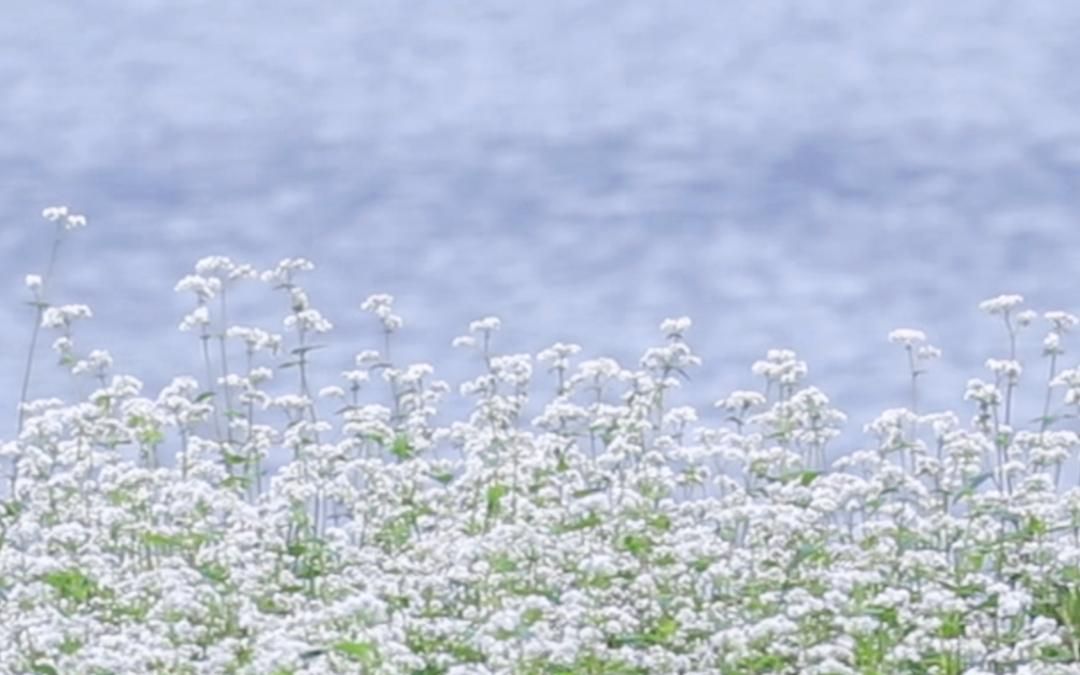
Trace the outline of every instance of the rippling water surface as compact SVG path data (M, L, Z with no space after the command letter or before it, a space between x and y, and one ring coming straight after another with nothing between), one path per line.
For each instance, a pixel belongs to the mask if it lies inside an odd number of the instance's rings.
M903 353L883 338L895 326L923 327L946 354L929 379L929 404L957 406L964 379L1004 347L1004 335L974 305L1005 290L1024 293L1035 308L1079 310L1080 207L1080 6L1057 0L1011 2L711 2L555 0L533 3L310 0L304 3L120 1L77 3L42 0L0 8L0 285L4 350L0 366L15 383L29 329L20 279L44 265L48 235L38 216L42 206L66 202L91 216L91 227L65 244L56 301L91 303L98 315L81 344L110 347L120 369L140 374L155 389L178 371L198 371L198 341L174 329L190 301L171 288L200 256L216 253L266 266L285 256L308 255L320 265L309 281L314 302L337 323L334 349L321 355L329 374L345 366L352 350L376 345L374 327L357 307L373 291L393 292L408 323L399 352L457 378L476 367L448 345L470 320L491 313L504 318L502 349L534 351L561 339L631 362L660 336L655 326L666 316L692 316L691 342L705 359L686 400L706 405L732 388L755 385L748 366L769 347L793 347L811 364L811 378L852 414L855 429L882 408L906 403ZM237 314L277 323L285 301L252 294ZM0 396L3 409L14 408L14 384ZM1029 355L1036 359L1041 335L1031 335Z

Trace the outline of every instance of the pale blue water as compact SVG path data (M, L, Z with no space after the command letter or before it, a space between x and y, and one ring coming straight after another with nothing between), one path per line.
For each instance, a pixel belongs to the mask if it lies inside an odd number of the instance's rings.
M0 11L0 285L4 349L0 370L16 383L28 328L20 280L44 264L48 233L38 217L41 207L64 202L88 214L92 225L66 244L56 301L91 303L98 315L81 344L111 348L120 367L159 387L173 372L198 370L198 341L174 330L189 302L171 287L203 255L219 253L266 266L285 256L308 255L321 266L310 279L313 299L338 325L336 350L321 355L331 374L347 364L350 351L375 345L375 329L357 307L369 292L392 292L409 323L399 352L457 378L475 367L448 345L472 318L501 315L506 350L538 350L556 340L574 340L631 364L656 337L661 318L686 314L696 320L690 339L707 362L690 389L692 403L708 404L732 388L755 385L748 366L769 347L793 347L810 362L812 379L852 414L855 429L880 409L906 403L903 353L884 339L892 327L923 327L946 354L928 383L928 404L956 406L964 380L1005 343L994 323L974 309L980 299L1006 291L1023 292L1038 309L1080 309L1080 78L1080 5L1054 0L1021 2L767 2L546 0L537 2L303 2L7 2ZM246 310L274 323L284 308L279 298ZM0 409L14 408L14 383L0 395Z

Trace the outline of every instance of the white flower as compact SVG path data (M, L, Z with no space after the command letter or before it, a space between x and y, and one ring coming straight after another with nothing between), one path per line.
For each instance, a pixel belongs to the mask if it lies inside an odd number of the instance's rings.
M267 367L256 367L251 369L248 375L248 379L253 385L257 385L272 379L274 374L273 370Z
M668 318L661 322L660 326L660 330L669 338L681 337L691 326L692 322L690 318L685 316L677 318Z
M197 274L205 277L216 276L226 276L231 273L235 266L229 258L225 256L209 256L203 258L196 262L195 269Z
M1072 328L1076 326L1080 320L1076 316L1066 312L1060 311L1049 311L1044 314L1044 318L1051 323L1053 332L1062 333L1068 332Z
M34 274L28 274L25 278L25 287L36 295L41 291L43 285L43 281L41 276Z
M1021 327L1028 327L1038 316L1036 312L1032 310L1023 310L1016 315L1017 324Z
M381 311L389 311L393 303L393 296L388 294L371 294L361 305L361 309L368 312L377 313Z
M306 309L286 317L283 322L286 329L294 329L319 333L329 332L333 328L333 324L324 318L318 310L312 309Z
M1061 345L1061 334L1058 332L1050 332L1045 337L1043 341L1043 354L1048 356L1051 355L1059 355L1065 352Z
M904 345L906 347L911 347L926 342L926 336L924 332L913 329L895 329L888 334L888 341L892 343Z
M70 326L75 319L90 318L93 314L88 306L80 304L73 304L46 308L43 313L41 326L47 328L61 328Z
M1007 313L1011 310L1019 305L1023 302L1023 296L1016 294L1004 294L984 301L979 304L979 309L993 315Z
M198 328L204 328L210 324L210 318L209 309L205 306L199 306L190 313L186 315L179 325L179 330L186 332Z
M733 392L726 398L716 402L714 407L720 407L732 412L746 410L752 407L764 405L768 399L761 393L756 391L737 390Z
M50 221L55 222L62 218L66 218L68 214L68 207L64 206L54 206L43 209L42 214L43 218Z
M992 371L995 375L1007 377L1012 380L1016 380L1022 373L1022 365L1017 361L1013 360L989 358L986 362L986 367Z
M275 268L264 272L260 275L260 279L267 283L271 283L281 286L291 286L294 273L300 271L309 271L314 269L314 264L309 260L302 258L286 258L281 260Z
M366 367L380 363L382 359L380 354L377 350L364 350L356 354L354 362L359 367Z
M369 381L369 373L359 370L348 370L341 373L342 377L354 387L357 387Z
M175 285L174 290L176 292L190 291L195 293L199 301L204 303L213 298L221 288L221 283L220 279L212 277L209 278L196 275L188 275L183 278Z
M916 349L916 357L923 361L927 361L942 357L942 353L940 349L931 345L922 345Z
M474 333L481 332L489 333L500 329L501 325L501 321L496 317L487 317L482 319L474 321L469 324L469 331Z

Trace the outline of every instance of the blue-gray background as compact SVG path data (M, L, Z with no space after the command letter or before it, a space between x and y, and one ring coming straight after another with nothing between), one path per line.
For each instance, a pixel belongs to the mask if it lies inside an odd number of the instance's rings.
M21 277L44 267L49 229L39 218L41 207L62 202L88 215L91 224L65 244L54 301L92 304L97 318L80 332L82 346L111 348L120 370L137 374L155 389L176 372L199 372L197 340L175 330L191 299L174 295L172 286L201 255L224 254L265 267L285 256L308 256L320 266L309 278L313 300L337 325L332 350L320 355L329 376L347 364L350 352L376 344L374 326L358 307L369 292L392 292L408 323L399 352L456 379L476 367L448 344L470 320L491 313L504 318L503 349L532 351L564 339L633 364L665 316L691 315L691 342L705 359L686 400L706 405L733 388L757 385L748 368L769 347L793 347L810 363L812 379L852 414L854 430L882 408L906 403L903 352L884 338L892 327L922 327L946 354L927 381L933 405L959 406L963 382L1005 343L997 324L977 311L978 300L1006 291L1022 292L1036 309L1079 309L1080 189L1080 5L1059 0L673 2L584 0L434 2L309 0L305 2L105 0L95 1L13 0L0 7L0 266L4 388L0 408L11 411L29 328ZM241 314L278 326L285 301L253 294ZM1031 338L1029 386L1039 387L1038 330Z

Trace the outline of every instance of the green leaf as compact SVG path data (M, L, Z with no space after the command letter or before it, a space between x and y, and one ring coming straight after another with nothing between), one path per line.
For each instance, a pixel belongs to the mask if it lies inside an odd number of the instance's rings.
M402 461L412 458L414 454L414 449L407 437L403 434L399 434L395 438L390 451L396 457Z
M622 542L623 549L638 557L646 556L653 548L653 542L647 535L628 534L623 537Z
M216 583L225 583L229 578L228 568L220 564L211 562L203 564L199 568L200 573L207 579Z
M325 345L309 345L311 346L306 346L294 348L290 350L290 353L296 355L300 356L312 351L324 348L327 346Z
M59 646L59 651L65 655L71 655L78 651L83 644L80 640L69 637L65 637Z
M373 643L367 642L341 641L333 645L333 649L354 661L372 665L378 660L378 654L377 649Z
M651 520L649 524L656 529L665 532L670 530L672 523L670 517L665 514L660 514Z
M141 535L142 541L149 546L164 547L182 547L186 543L183 535L168 535L155 532L146 532Z
M42 577L42 581L56 590L61 598L71 600L78 604L85 602L97 593L97 587L95 582L78 569L47 573Z
M506 485L496 484L489 487L486 492L487 514L487 518L492 518L498 515L501 511L501 500L509 493L509 489Z
M454 478L454 474L451 472L447 472L438 472L429 474L429 476L438 482L445 486L452 482Z
M556 528L556 533L562 533L582 530L591 528L596 526L602 524L603 520L596 512L590 512L589 514L569 524L558 526Z
M971 478L963 488L963 492L967 494L973 493L980 485L993 476L993 472L984 472Z
M516 571L518 567L517 563L508 555L504 553L500 553L492 558L490 562L492 570L498 573L508 573Z

